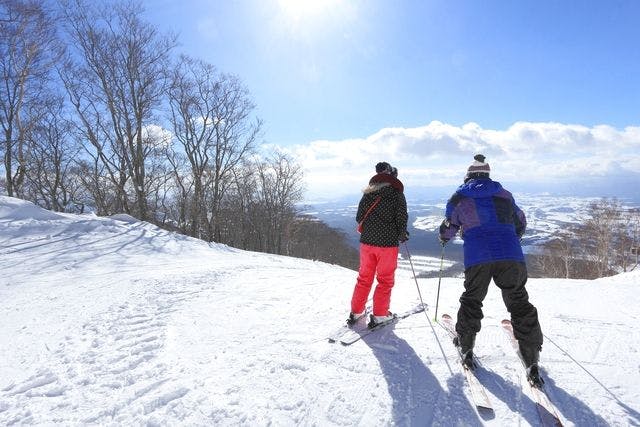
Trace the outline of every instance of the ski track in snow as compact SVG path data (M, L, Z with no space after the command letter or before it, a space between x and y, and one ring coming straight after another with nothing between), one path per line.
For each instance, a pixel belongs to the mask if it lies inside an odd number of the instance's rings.
M6 412L11 408L38 407L39 412L51 417L50 421L63 423L74 422L91 424L109 422L123 422L140 414L149 415L162 408L170 409L179 405L179 400L189 393L190 387L178 379L166 375L170 369L157 358L163 348L168 320L175 311L179 310L203 289L194 290L191 282L189 287L176 288L175 284L152 283L139 283L140 292L131 296L131 300L117 305L86 322L79 336L70 336L54 350L48 367L40 367L33 376L22 382L9 386L4 391L3 406ZM27 411L11 419L6 420L8 424L17 423L28 424L46 421ZM75 419L65 419L70 411L75 414ZM83 402L78 405L70 402Z

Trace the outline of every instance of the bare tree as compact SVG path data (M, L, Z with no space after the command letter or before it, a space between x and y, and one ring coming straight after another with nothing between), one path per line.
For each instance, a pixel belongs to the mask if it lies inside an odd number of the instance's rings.
M255 105L250 101L248 92L236 77L218 73L212 65L183 56L174 71L169 92L170 106L170 119L176 139L180 142L190 166L193 192L190 202L189 234L195 236L217 241L221 241L220 218L220 211L226 188L231 185L233 172L251 152L261 127L261 121L250 118ZM183 191L188 187L182 185Z
M191 235L190 230L190 212L192 205L191 200L193 193L193 181L188 161L186 155L171 145L166 147L165 157L171 169L171 186L167 213L170 218L175 222L175 226L181 233Z
M333 263L350 268L357 268L359 260L358 250L350 246L345 234L329 227L318 219L298 214L296 206L302 195L302 178L300 166L289 157L281 153L274 153L267 159L254 159L244 162L242 167L234 169L232 185L226 192L220 211L221 241L232 246L248 250L268 252Z
M615 262L623 272L634 270L638 264L638 253L640 221L640 209L624 209L621 213L620 222L615 232L614 251L616 257Z
M28 167L28 160L26 135L34 122L33 117L28 114L32 104L39 102L41 93L45 90L49 82L52 65L56 62L61 51L55 32L54 19L45 9L42 2L27 0L0 0L0 124L3 134L0 140L0 149L4 162L6 191L9 196L19 195Z
M595 277L602 277L612 272L615 259L613 252L614 248L614 240L621 216L621 208L620 203L616 200L612 200L602 199L601 201L593 203L589 206L588 214L589 216L585 223L577 229L577 236L582 241L583 256L590 261L595 271Z
M106 178L107 173L104 164L100 162L96 157L92 159L83 159L79 161L75 176L87 193L86 201L95 207L97 216L109 215L113 213L113 206L117 206L118 193L112 179Z
M114 207L136 215L141 219L149 219L148 200L147 161L155 147L144 144L145 127L151 123L156 110L160 105L165 88L165 75L170 53L176 44L173 38L160 36L154 27L141 19L142 7L131 2L121 2L105 4L90 3L84 0L70 0L65 3L66 28L74 48L70 65L62 70L61 75L80 122L84 139L92 145L87 149L105 172L115 189L118 204ZM133 208L126 198L133 192Z
M147 198L154 214L153 221L159 224L165 224L167 217L166 213L170 198L173 193L174 186L173 181L173 170L170 164L167 160L167 152L171 144L171 135L159 126L149 126L144 129L143 136L143 143L149 150L149 154L146 159L145 186Z
M175 137L181 145L190 166L190 185L186 186L181 174L180 178L180 187L182 191L182 197L185 201L189 198L189 219L185 218L190 224L188 232L191 236L200 237L207 218L204 202L205 186L205 172L211 168L210 155L215 142L215 103L219 102L217 98L218 85L216 69L211 65L183 56L173 73L169 92L170 118Z
M640 255L640 209L635 208L630 213L632 217L632 221L630 222L631 246L629 249L629 253L632 267L629 270L633 270L638 267L639 263Z
M76 194L79 189L77 180L71 179L75 163L74 160L79 150L71 137L71 124L65 117L62 97L52 96L47 99L42 99L38 106L37 121L27 135L30 167L26 174L25 194L29 199L46 208L56 211L64 211L71 202L77 200Z
M260 226L262 211L258 198L257 189L257 176L252 162L244 161L241 167L233 169L231 185L225 195L219 215L219 221L221 232L221 241L238 248L249 250L263 250L263 241L260 231Z
M218 212L225 194L225 190L230 186L231 172L253 151L255 142L261 131L262 121L251 116L255 107L249 97L249 93L237 77L229 75L223 75L218 96L220 102L216 104L214 125L215 131L215 142L212 155L213 165L210 190L207 206L212 215L209 224L209 237L213 240L219 240L221 231Z
M302 182L302 169L290 156L276 151L270 158L258 164L256 168L258 176L258 192L264 218L263 225L263 234L265 238L265 251L280 254L287 254L286 248L283 244L291 231L289 228L296 216L295 203L301 200L304 189Z
M583 223L562 231L557 238L549 241L542 245L542 253L534 256L536 266L545 276L592 279L635 269L638 263L636 254L634 259L634 250L637 254L638 236L638 229L640 225L640 215L638 209L627 209L616 199L603 199L590 205L587 218Z

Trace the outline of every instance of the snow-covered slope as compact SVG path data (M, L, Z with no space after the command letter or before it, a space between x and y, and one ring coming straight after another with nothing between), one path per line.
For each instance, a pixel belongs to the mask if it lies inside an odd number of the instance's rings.
M429 308L427 315L414 315L349 347L326 343L325 336L345 319L356 272L324 263L242 251L173 234L123 215L110 218L50 213L17 199L0 196L0 424L233 425L416 425L538 425L538 416L530 396L522 390L521 366L498 324L507 315L496 287L492 288L485 304L485 320L475 348L483 367L478 371L495 409L494 416L477 412L470 402L467 387L445 331L433 322L438 279L419 279L418 283ZM566 426L640 425L639 273L631 273L595 281L557 280L530 280L528 287L533 302L538 308L546 338L541 357L548 390ZM391 307L399 312L419 301L411 269L399 269ZM455 314L462 282L459 278L442 278L439 311Z

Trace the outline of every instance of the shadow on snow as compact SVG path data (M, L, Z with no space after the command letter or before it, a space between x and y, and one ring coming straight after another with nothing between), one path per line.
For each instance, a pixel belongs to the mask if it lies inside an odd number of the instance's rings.
M379 363L387 384L388 391L393 401L393 424L401 426L419 426L437 424L479 426L483 425L483 420L487 421L496 418L492 412L484 411L478 412L471 401L467 397L467 386L461 367L453 365L460 370L447 380L447 390L443 389L438 380L411 346L403 339L397 336L392 326L374 334L363 337L363 341L369 346ZM476 369L477 376L488 392L505 403L510 410L524 419L529 425L538 425L540 421L534 401L524 392L521 384L517 384L492 371L481 366ZM566 420L577 425L608 426L607 421L592 411L588 405L563 390L542 370L546 382L545 387L557 409ZM638 421L638 412L625 406L626 411L633 420Z
M452 376L448 382L448 390L444 390L437 379L407 342L395 334L393 327L389 327L377 334L373 334L363 337L363 341L370 347L379 362L386 381L389 393L393 401L393 424L400 426L420 426L436 424L453 425L479 426L483 424L473 406L465 396L463 389L465 385L463 374Z

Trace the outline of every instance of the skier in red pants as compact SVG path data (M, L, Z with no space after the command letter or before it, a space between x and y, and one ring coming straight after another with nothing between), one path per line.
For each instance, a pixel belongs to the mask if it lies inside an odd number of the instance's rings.
M407 223L408 217L405 197L403 193L403 185L397 178L397 169L393 168L386 162L381 162L376 165L376 175L371 178L359 203L356 220L361 225L359 273L351 301L351 310L347 323L351 325L365 314L365 306L375 278L378 278L373 297L373 311L368 326L373 327L377 324L389 320L395 316L389 311L391 294L394 284L399 242L408 240Z

